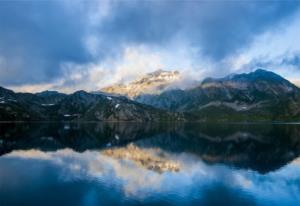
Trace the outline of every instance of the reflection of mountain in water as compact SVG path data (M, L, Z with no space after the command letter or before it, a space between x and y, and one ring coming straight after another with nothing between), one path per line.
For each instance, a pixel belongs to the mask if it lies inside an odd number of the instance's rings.
M264 124L256 125L252 124L244 125L235 125L225 124L221 125L211 124L178 124L180 125L130 124L121 123L115 124L111 123L101 124L92 123L80 124L48 123L36 124L0 124L0 154L5 154L18 149L39 149L45 151L51 151L64 148L70 148L80 152L90 149L94 150L108 147L125 145L132 142L141 147L154 148L160 148L169 152L178 153L184 152L193 154L199 157L208 163L224 163L239 167L253 169L262 172L267 172L277 169L282 166L291 161L300 155L300 125L280 125Z
M153 127L152 125L126 124L104 124L86 123L82 124L78 123L71 124L57 123L40 123L24 124L20 123L16 124L10 123L8 124L0 124L0 154L4 154L17 149L40 149L44 151L51 151L64 148L71 148L80 152L90 149L100 149L104 147L115 145L123 144L137 139L150 137L160 132L161 127Z

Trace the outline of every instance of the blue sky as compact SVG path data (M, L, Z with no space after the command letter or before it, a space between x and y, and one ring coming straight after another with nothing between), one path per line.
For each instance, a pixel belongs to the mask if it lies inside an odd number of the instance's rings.
M132 0L116 1L105 0L99 1L23 1L0 1L0 85L20 91L38 91L46 89L53 89L68 92L80 89L93 90L118 82L125 82L135 78L144 73L158 69L177 70L189 77L200 80L208 76L220 77L235 72L246 72L262 67L276 72L298 84L300 79L300 1L174 1L170 0L162 1L136 1Z

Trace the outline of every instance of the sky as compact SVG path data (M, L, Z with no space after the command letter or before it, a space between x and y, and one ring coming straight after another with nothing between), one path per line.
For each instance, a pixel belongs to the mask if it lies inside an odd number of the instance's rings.
M150 0L121 0L115 1L111 0L91 1L66 0L40 1L16 0L14 1L0 1L0 86L24 92L36 92L44 90L58 90L67 93L83 89L90 92L115 83L126 83L144 74L158 69L171 70L177 70L189 78L196 80L200 80L208 76L219 77L234 73L250 72L258 68L263 68L277 73L300 86L300 1L287 0L283 1L214 0L210 1Z

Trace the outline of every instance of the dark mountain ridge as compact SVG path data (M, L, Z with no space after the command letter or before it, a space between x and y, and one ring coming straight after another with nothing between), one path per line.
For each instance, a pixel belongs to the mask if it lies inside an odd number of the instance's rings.
M280 76L272 72L260 69L246 74L241 74L231 75L220 79L208 78L204 79L197 87L186 90L172 90L164 92L159 95L144 95L137 98L138 102L151 105L155 107L173 111L190 113L192 119L204 121L209 120L215 121L240 120L297 120L300 116L300 92L299 88Z
M101 93L90 93L83 91L78 91L68 95L53 91L47 91L35 94L27 93L16 93L10 90L0 87L0 121L72 121L76 120L89 121L136 121L140 122L147 121L252 121L262 120L267 121L298 121L300 118L300 89L284 78L272 72L260 69L246 74L236 74L227 76L223 78L206 78L197 86L193 88L184 90L177 89L165 91L160 94L145 94L137 96L133 101L125 97Z
M123 97L116 97L99 94L94 94L83 91L78 91L70 95L53 92L44 92L35 94L25 93L14 93L13 91L0 87L0 121L76 121L135 121L139 122L148 121L168 121L179 120L183 119L180 115L135 102Z

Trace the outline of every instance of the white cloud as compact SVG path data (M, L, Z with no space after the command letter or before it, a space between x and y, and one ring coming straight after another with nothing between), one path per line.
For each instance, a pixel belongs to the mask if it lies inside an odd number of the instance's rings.
M89 2L94 4L93 6L89 7L89 11L87 11L88 15L88 22L90 25L91 26L97 26L101 21L109 16L111 12L113 2L110 0L100 0L102 1L97 1Z
M283 24L279 25L279 26L268 31L256 37L251 45L238 55L228 58L227 60L232 66L232 72L243 72L255 69L256 68L249 68L248 65L255 61L259 63L269 62L269 66L267 69L271 70L281 75L290 80L295 81L300 81L300 70L299 66L293 65L281 65L282 58L300 52L300 40L299 36L300 32L300 12L299 12L285 20Z
M174 70L178 70L188 78L193 78L198 79L204 76L205 72L210 71L204 68L200 70L193 56L195 56L195 51L185 46L175 46L171 49L151 48L141 45L136 46L129 46L124 48L122 55L105 59L104 61L99 61L94 63L82 64L78 64L70 62L65 62L61 64L63 74L60 80L51 85L52 89L57 89L57 90L69 93L78 90L94 91L107 86L118 83L126 83L140 77L145 74L159 69ZM31 87L27 86L23 88L26 90ZM93 51L93 45L89 48Z
M87 22L90 28L83 40L86 49L95 60L88 63L82 64L71 62L62 62L61 67L63 75L58 79L53 82L45 84L28 84L20 86L9 87L18 91L36 92L47 89L53 89L69 93L78 90L82 90L93 91L112 84L127 82L147 73L159 69L174 70L178 70L188 78L185 79L200 80L208 76L221 77L233 72L247 72L256 68L248 67L253 60L264 61L273 61L274 64L267 68L280 74L295 83L300 83L300 69L293 66L286 65L283 67L274 61L287 54L300 51L300 40L298 36L300 32L300 12L290 17L282 24L256 37L251 45L242 52L237 55L230 56L220 61L212 61L199 51L199 46L193 47L178 35L173 36L169 43L163 46L159 45L130 44L120 47L121 51L118 51L118 55L110 55L106 58L101 57L103 41L93 30L97 28L101 21L110 15L112 2L108 1L95 3L95 7L89 7ZM6 64L4 60L0 58L0 65Z
M116 83L126 82L132 80L137 77L146 73L157 69L162 67L161 57L156 53L152 53L148 52L146 48L140 47L127 47L124 51L122 56L114 58L109 58L99 63L92 63L80 65L81 64L67 63L63 63L62 65L64 76L64 82L62 85L58 85L57 88L71 91L72 90L77 90L82 89L90 91L99 89L106 86Z
M25 165L27 159L34 159L47 161L63 169L60 173L61 181L71 181L80 179L86 181L100 180L106 184L105 186L118 186L118 189L122 189L127 197L132 197L136 199L142 199L149 195L153 195L176 194L182 197L189 197L196 192L198 197L199 192L207 193L207 188L220 185L224 185L229 190L246 192L256 198L257 201L261 201L267 197L270 201L274 202L278 201L283 202L290 200L299 201L299 189L300 173L299 158L289 164L273 172L262 174L254 171L234 168L219 164L211 165L204 163L199 157L186 153L176 154L164 152L165 157L179 163L181 167L178 173L167 172L160 174L138 166L127 161L117 160L104 155L99 151L87 151L79 153L69 149L64 149L53 152L46 152L35 150L18 150L5 155L1 158L13 158L9 160L12 162L16 159L23 160ZM35 170L36 176L44 174L44 167L37 167L41 170ZM3 168L4 173L6 168Z

